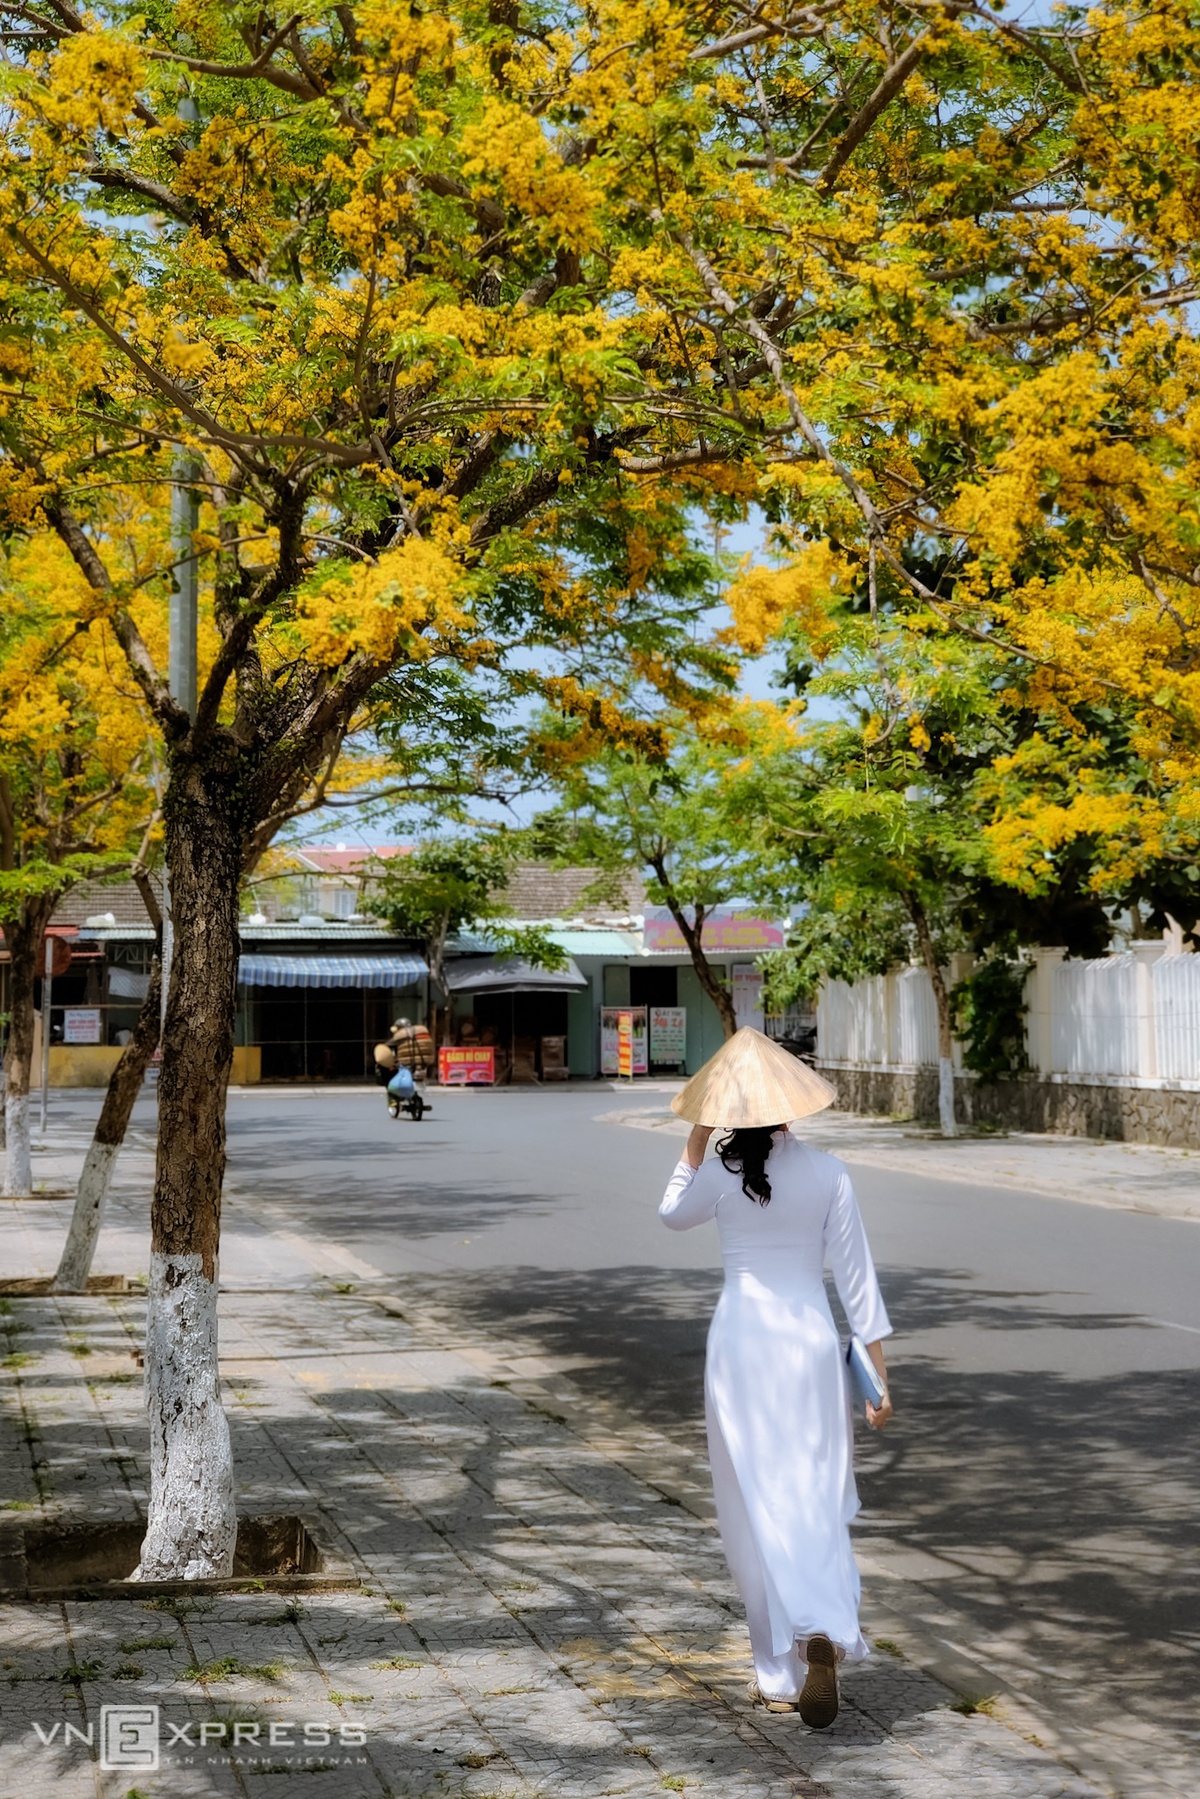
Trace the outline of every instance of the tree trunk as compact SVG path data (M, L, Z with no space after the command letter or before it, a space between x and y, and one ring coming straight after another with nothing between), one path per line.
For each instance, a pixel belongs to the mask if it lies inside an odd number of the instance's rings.
M694 968L702 988L712 1001L718 1012L726 1041L734 1036L738 1028L732 997L728 989L723 985L703 949L702 938L705 907L695 907L695 924L688 920L682 907L667 886L665 866L662 870L652 864L665 893L667 906L683 936Z
M10 1015L8 1044L5 1060L5 1101L6 1155L4 1193L5 1197L28 1197L32 1191L32 1174L29 1107L33 1052L35 982L44 959L45 930L59 895L51 892L25 901L17 918L5 922L4 931L10 958Z
M80 1176L70 1228L59 1265L50 1290L61 1293L82 1293L86 1291L113 1172L145 1074L159 1040L161 1025L161 954L155 953L149 983L133 1033L111 1075L98 1123Z
M943 973L938 962L926 913L916 896L908 895L906 900L933 989L937 1016L938 1036L938 1102L940 1131L944 1137L952 1138L958 1135L955 1108L952 1029L950 1001Z
M220 1202L225 1160L225 1101L232 1059L238 951L238 894L244 833L239 827L237 797L226 788L218 751L212 751L212 767L177 758L168 799L166 838L173 935L159 1092L159 1136L151 1225L151 1251L145 1358L145 1395L150 1428L151 1484L147 1530L135 1579L228 1577L232 1570L236 1523L230 1438L219 1390L217 1315Z

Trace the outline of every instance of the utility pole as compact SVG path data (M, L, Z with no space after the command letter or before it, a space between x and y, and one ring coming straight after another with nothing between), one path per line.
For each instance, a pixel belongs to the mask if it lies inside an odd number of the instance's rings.
M41 1108L40 1113L40 1129L43 1140L47 1130L50 1053L51 1013L54 941L47 928L44 941L44 961L41 1014L42 1032Z
M174 565L172 589L169 606L169 687L172 698L194 718L196 709L198 685L198 568L193 539L199 520L199 494L188 483L198 476L198 463L192 455L181 451L175 458L171 496L171 539ZM165 879L162 933L162 1020L165 1025L173 945L173 913L168 872Z
M197 460L187 452L180 452L174 463L171 499L171 538L174 567L174 580L169 609L169 684L171 695L193 717L197 701L198 568L192 539L199 522L199 494L190 484L200 473Z
M171 696L194 719L198 692L198 567L193 537L199 525L199 493L192 484L201 472L197 458L183 449L175 457L171 495L171 533L173 581L169 607L169 688ZM173 917L168 873L165 879L162 936L162 1018L165 1023L173 945ZM192 127L199 123L199 112L192 97L186 94L179 103L179 117Z

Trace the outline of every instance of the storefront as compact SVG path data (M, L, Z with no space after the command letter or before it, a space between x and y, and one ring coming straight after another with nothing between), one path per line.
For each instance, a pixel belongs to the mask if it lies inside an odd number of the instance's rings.
M359 1082L372 1077L374 1048L397 1018L424 1019L428 1003L428 967L423 957L399 944L380 926L339 925L331 922L250 925L242 922L232 1082ZM90 1052L96 1068L81 1066L82 1050L69 1060L61 1046L52 1050L52 1084L102 1085L134 1024L148 987L154 935L148 925L87 925L97 958L91 986L98 992L99 1047ZM53 1017L58 1024L59 983L55 983ZM63 999L77 999L75 989L64 987Z
M423 1016L427 963L412 952L313 954L295 950L291 953L243 953L239 965L239 1035L247 1046L258 1049L258 1078L264 1081L360 1081L371 1076L373 1046L385 1038L395 1018Z
M561 970L540 969L521 959L494 955L462 956L448 965L450 1044L455 1047L491 1049L495 1083L566 1079L570 1071L568 1052L569 1004L571 997L588 993L589 983L572 959Z

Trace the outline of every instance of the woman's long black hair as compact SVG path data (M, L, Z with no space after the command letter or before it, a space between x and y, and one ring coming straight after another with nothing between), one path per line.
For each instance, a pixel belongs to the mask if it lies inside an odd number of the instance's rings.
M728 1171L742 1174L742 1189L747 1196L765 1206L771 1199L771 1185L766 1173L766 1163L773 1146L772 1137L782 1126L734 1129L716 1144L717 1154Z

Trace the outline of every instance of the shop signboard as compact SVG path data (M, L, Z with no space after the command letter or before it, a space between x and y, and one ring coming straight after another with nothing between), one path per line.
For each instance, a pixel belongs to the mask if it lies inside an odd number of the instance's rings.
M99 1008L65 1009L63 1016L63 1044L68 1045L97 1045L101 1043L101 1012Z
M601 1068L603 1074L615 1076L625 1072L635 1075L648 1073L648 1052L647 1007L602 1007L601 1012ZM620 1064L620 1021L623 1015L629 1019L630 1054L631 1066L626 1072Z
M777 919L765 917L748 907L733 905L714 906L704 921L701 936L702 947L709 952L757 950L785 947L787 926ZM687 947L680 929L667 908L647 905L644 912L643 945L648 952L686 951Z
M632 1012L623 1009L618 1015L618 1076L624 1078L632 1078L633 1070L633 1027Z
M444 1046L439 1049L439 1078L442 1085L495 1085L495 1049L490 1046L471 1045L467 1046Z
M683 1064L686 1059L686 1008L675 1006L654 1006L649 1009L650 1046L650 1061L655 1064Z

